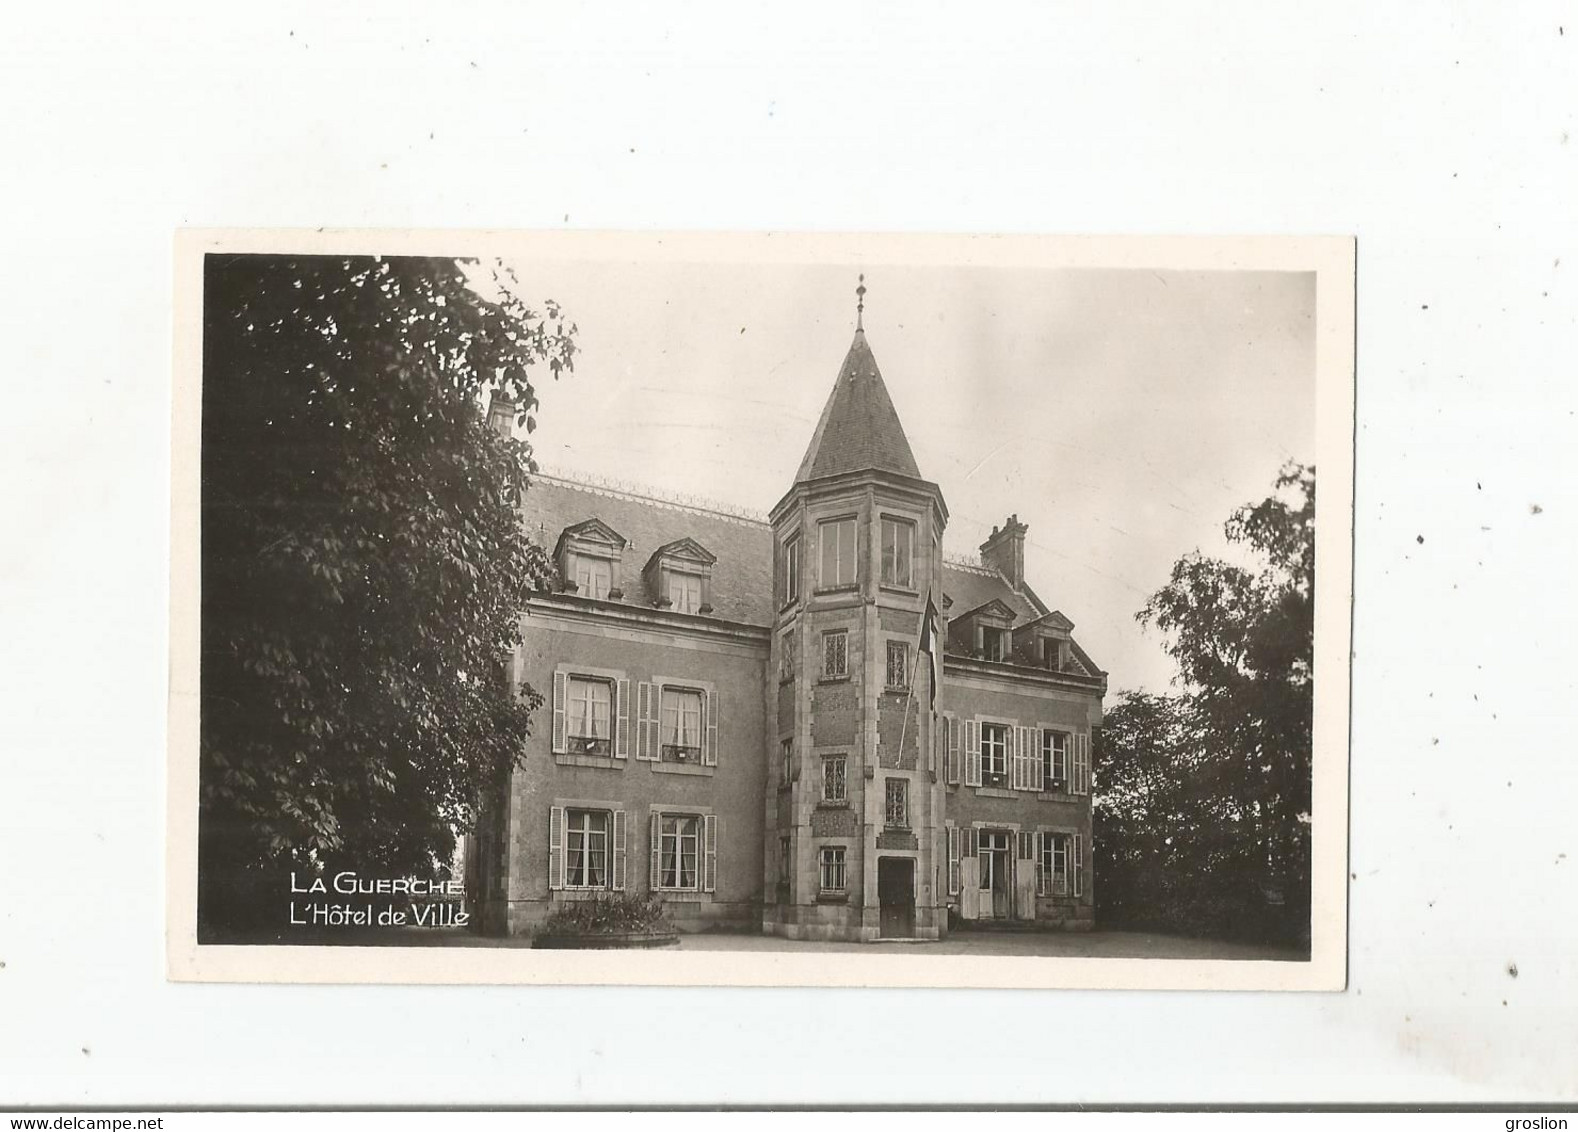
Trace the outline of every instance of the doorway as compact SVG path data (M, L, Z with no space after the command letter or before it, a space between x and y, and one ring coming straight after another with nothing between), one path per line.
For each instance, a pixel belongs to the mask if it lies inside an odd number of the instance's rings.
M915 862L909 858L878 857L879 938L913 938L915 913L914 874Z
M1013 881L1010 836L1007 831L981 830L979 841L981 902L980 913L982 918L1007 918L1010 914L1011 889Z

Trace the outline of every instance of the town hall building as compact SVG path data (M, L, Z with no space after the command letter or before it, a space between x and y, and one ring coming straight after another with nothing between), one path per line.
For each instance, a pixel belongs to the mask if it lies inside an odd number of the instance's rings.
M499 788L465 857L475 925L486 934L528 934L561 904L611 892L657 895L681 930L739 930L818 940L936 939L972 921L1019 921L1021 926L1086 930L1094 924L1091 852L1091 732L1100 722L1107 677L1073 638L1073 621L1041 599L1025 578L1025 525L1011 514L981 546L978 565L943 559L948 510L942 490L919 469L864 331L859 325L796 475L764 521L637 491L537 474L522 502L523 522L554 559L556 586L532 597L510 678L545 696L522 764ZM495 405L495 422L508 429L512 406Z

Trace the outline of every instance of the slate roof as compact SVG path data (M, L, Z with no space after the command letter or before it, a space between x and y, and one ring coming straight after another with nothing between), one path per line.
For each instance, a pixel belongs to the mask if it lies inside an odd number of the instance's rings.
M798 483L850 472L877 470L918 478L922 477L863 330L858 328L794 481Z
M642 573L654 550L689 537L718 559L712 569L711 597L716 619L769 627L773 619L772 600L773 541L770 528L765 523L627 492L540 474L533 476L521 508L528 535L550 552L564 528L588 519L599 519L628 541L620 561L619 583L626 604L651 608Z
M995 599L1002 602L1015 612L1014 627L1036 619L1050 611L1043 608L1038 609L1026 596L1018 592L996 571L963 567L945 562L943 569L943 584L945 593L954 600L950 615L956 618Z
M599 520L628 541L621 562L619 583L628 604L648 605L642 571L654 552L664 546L689 537L716 557L711 591L716 617L745 624L770 626L773 620L772 595L773 541L770 527L763 522L641 494L539 473L533 477L521 509L528 533L550 551L566 528L593 518ZM943 567L943 588L954 618L997 599L1014 611L1014 628L1039 619L1051 612L1027 590L1016 592L998 571L946 562Z

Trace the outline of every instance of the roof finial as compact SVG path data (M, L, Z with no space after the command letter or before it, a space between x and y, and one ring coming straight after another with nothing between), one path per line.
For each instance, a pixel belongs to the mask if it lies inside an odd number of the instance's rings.
M866 291L864 284L864 276L863 273L859 275L859 284L856 289L857 299L857 330L863 331L863 298Z

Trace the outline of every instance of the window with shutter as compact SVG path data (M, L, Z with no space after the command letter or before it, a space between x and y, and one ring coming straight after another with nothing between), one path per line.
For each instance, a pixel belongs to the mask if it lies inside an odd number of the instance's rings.
M716 766L718 751L719 696L716 691L704 693L704 707L706 715L706 725L705 740L702 756L702 764L706 766Z
M629 706L630 684L629 679L619 679L616 684L615 705L617 717L614 754L616 758L624 759L629 757L629 721L630 711Z
M947 736L947 783L957 786L961 781L962 768L960 719L954 713L946 713L945 717Z
M652 813L649 820L649 877L648 886L649 892L656 893L661 889L661 875L660 860L662 841L662 814Z
M980 781L976 783L997 786L1005 785L1007 781L1008 757L1011 730L1007 725L995 723L982 723L978 725L979 737L979 749L978 762Z
M700 886L702 862L702 820L698 815L662 814L658 824L659 857L658 862L658 888L667 890L696 891Z
M1062 732L1045 728L1041 729L1041 773L1044 790L1054 792L1064 792L1068 790L1068 736Z
M716 891L717 875L717 817L710 814L704 817L704 861L703 890L710 893Z
M549 834L549 857L548 866L549 886L552 891L564 888L564 848L563 841L565 825L565 811L563 807L553 806L550 809Z
M627 854L627 839L626 814L624 810L614 810L613 815L613 825L612 848L613 855L612 872L612 888L617 891L626 890Z
M659 714L662 761L694 764L702 761L705 732L704 693L700 690L661 686L659 694L660 704Z
M565 714L569 748L572 752L607 756L611 753L611 723L614 693L612 680L592 678L571 674L566 679L567 697Z
M980 786L982 781L981 752L981 726L978 720L965 721L965 738L966 744L964 774L964 784L968 786Z
M565 809L564 887L572 889L603 889L610 887L610 849L611 815L610 811Z
M566 694L566 675L561 672L555 672L553 677L552 700L552 719L551 748L554 753L563 753L566 749L566 721L565 716Z
M637 760L656 761L659 757L659 749L655 733L656 715L654 702L655 690L651 683L643 681L638 684L638 690L636 744L636 756Z

